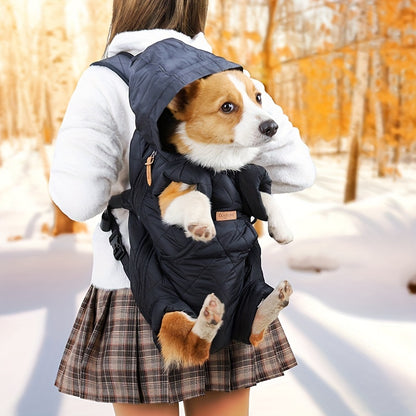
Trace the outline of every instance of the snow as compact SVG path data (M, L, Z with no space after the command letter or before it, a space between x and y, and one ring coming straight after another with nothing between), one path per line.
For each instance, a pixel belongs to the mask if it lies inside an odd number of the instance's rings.
M346 163L344 156L315 158L319 178L313 187L300 193L276 196L295 235L295 242L281 247L268 237L261 238L265 277L274 286L282 279L288 279L295 289L290 304L281 314L281 321L299 363L283 377L261 383L251 390L251 415L324 416L405 416L416 415L416 296L409 293L406 284L416 273L416 165L402 163L402 178L375 178L373 164L365 160L360 172L358 202L342 205ZM0 348L0 416L32 416L113 415L111 405L86 401L58 393L53 384L58 365L78 307L89 284L91 268L91 234L67 235L53 238L41 232L43 223L52 224L53 214L47 191L47 183L40 157L32 140L12 146L6 142L0 148L3 164L0 168L0 285L0 330L2 337ZM92 230L97 218L87 223Z

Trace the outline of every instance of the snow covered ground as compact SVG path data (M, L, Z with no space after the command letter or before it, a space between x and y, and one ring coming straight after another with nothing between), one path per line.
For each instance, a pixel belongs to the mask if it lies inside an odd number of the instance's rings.
M289 307L280 314L282 322L299 364L284 377L259 384L251 392L251 415L320 416L416 416L416 295L410 295L406 288L407 280L416 274L416 166L401 165L402 177L396 180L375 178L371 164L365 163L361 170L358 202L347 205L342 205L346 158L316 158L318 181L311 189L296 194L278 196L283 209L295 235L295 242L283 248L266 236L261 240L266 278L272 285L287 277L296 289ZM59 394L53 386L56 370L79 304L88 285L91 265L90 234L52 238L41 232L42 223L52 224L52 209L48 197L46 180L33 142L27 140L20 149L3 144L0 149L4 164L0 169L0 372L0 416L104 416L113 414L110 405L95 403ZM307 266L325 271L319 273L301 270ZM92 230L96 219L88 223Z

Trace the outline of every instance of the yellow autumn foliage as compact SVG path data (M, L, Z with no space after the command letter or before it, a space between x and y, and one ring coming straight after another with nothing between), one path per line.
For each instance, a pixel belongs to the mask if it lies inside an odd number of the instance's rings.
M333 144L333 148L339 150L340 140L347 137L353 110L352 99L357 83L356 60L358 51L368 53L370 65L365 96L363 138L366 148L376 149L380 139L392 146L412 146L416 137L416 0L378 0L374 2L357 2L308 0L305 4L289 0L282 2L267 0L211 0L206 33L214 52L245 66L253 76L261 80L301 132L306 141L312 146L323 141ZM85 0L71 1L72 8L67 8L67 0L1 0L0 12L3 17L3 29L0 33L0 129L1 139L35 135L48 142L53 139L79 74L92 60L99 59L104 48L111 11L111 1ZM383 137L374 137L379 129L380 118L383 124ZM27 13L37 10L35 18ZM377 59L379 69L372 68ZM364 27L363 33L357 33L360 26ZM364 24L357 24L362 17ZM66 15L70 9L73 16Z

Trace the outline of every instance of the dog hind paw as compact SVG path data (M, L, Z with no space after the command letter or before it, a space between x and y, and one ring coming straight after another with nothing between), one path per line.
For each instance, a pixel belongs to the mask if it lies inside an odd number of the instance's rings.
M213 294L209 294L206 298L204 302L199 315L192 330L192 331L201 338L207 340L211 342L215 336L222 323L222 319L224 312L224 304Z
M203 314L206 321L208 325L216 326L222 322L222 318L224 310L224 306L214 294L209 294L204 302L203 309Z
M289 282L286 280L280 283L275 290L276 292L277 290L277 294L281 308L282 308L286 307L289 303L289 298L292 293L293 293L293 289Z
M280 283L261 303L258 308L252 325L252 330L250 338L251 345L257 346L263 338L264 332L269 325L278 317L280 311L289 304L289 298L293 291L292 287L289 282L285 280Z

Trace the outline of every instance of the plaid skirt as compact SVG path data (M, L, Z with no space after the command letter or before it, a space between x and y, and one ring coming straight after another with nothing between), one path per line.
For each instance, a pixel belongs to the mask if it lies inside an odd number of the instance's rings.
M282 376L284 371L296 365L296 361L278 319L269 327L264 340L257 348L242 343L236 342L213 354L203 366L164 370L162 358L153 341L151 328L139 312L129 289L109 290L97 289L91 285L84 299L77 316L60 364L55 384L61 392L83 398L101 402L122 403L173 403L203 395L208 391L229 391L252 386L261 381Z

